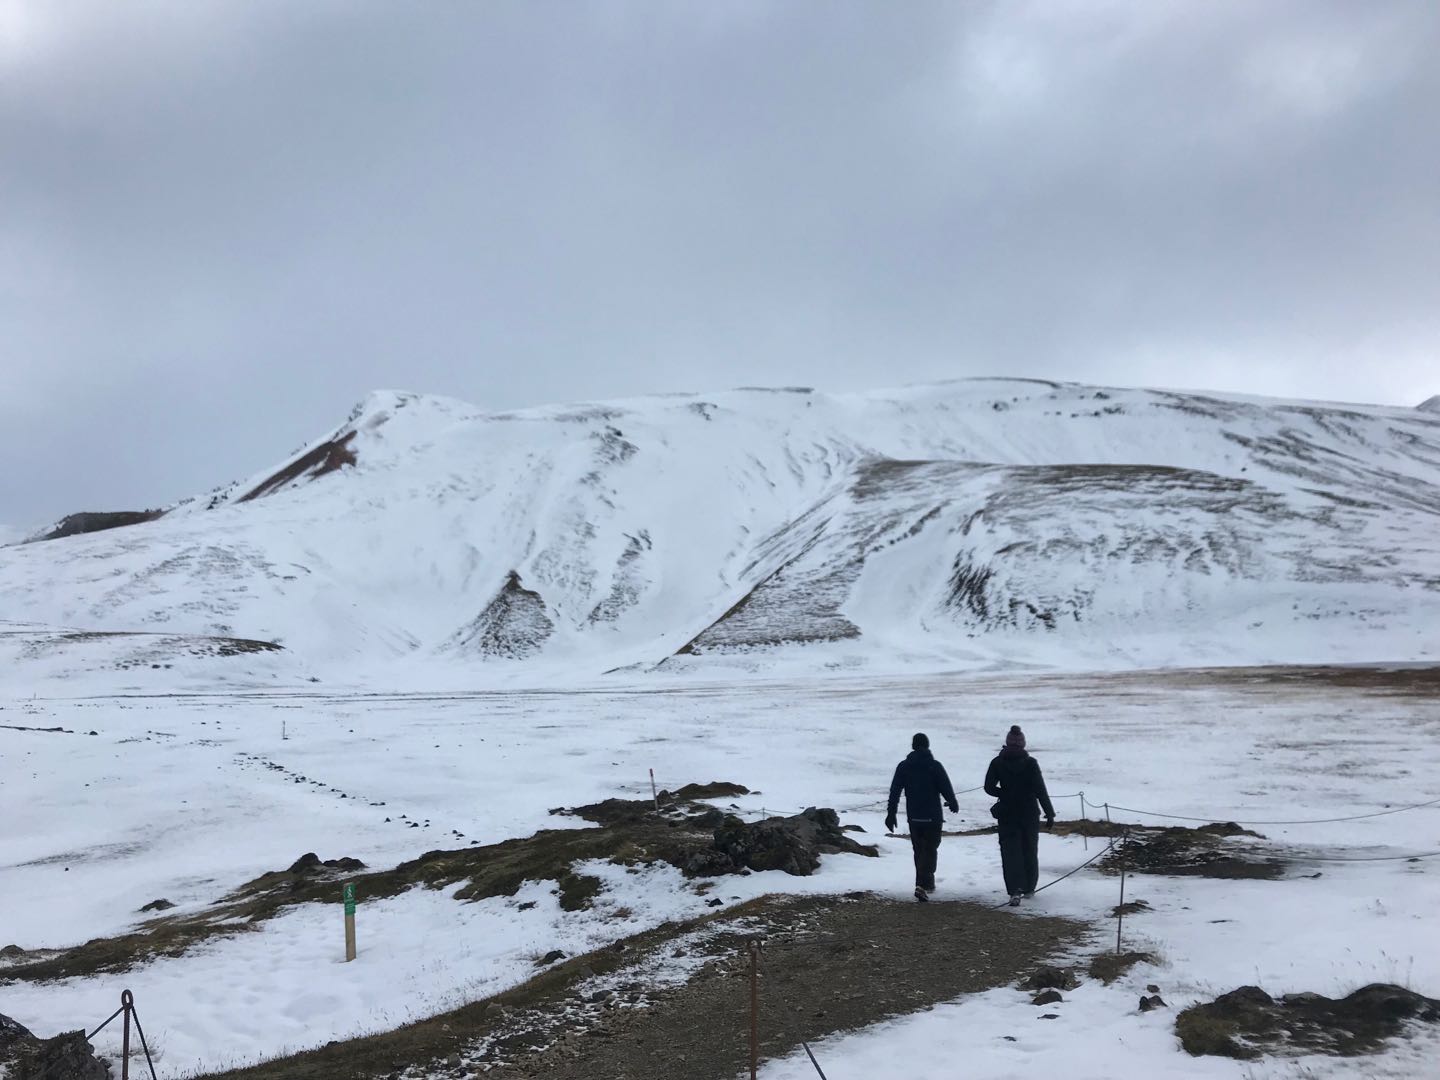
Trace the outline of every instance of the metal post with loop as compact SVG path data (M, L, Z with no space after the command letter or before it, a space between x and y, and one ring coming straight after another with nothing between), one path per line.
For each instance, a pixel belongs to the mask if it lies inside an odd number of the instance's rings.
M749 942L750 976L750 1025L749 1038L750 1076L751 1080L757 1080L758 1064L758 982L759 948L758 941L752 938Z
M1128 844L1129 830L1127 826L1122 837L1121 856L1121 870L1120 903L1117 909L1117 933L1115 950L1118 955L1121 951L1123 919L1124 913L1126 876L1128 867Z
M133 1006L133 998L129 989L122 992L123 1029L122 1044L122 1080L128 1080L129 1074L131 1014Z

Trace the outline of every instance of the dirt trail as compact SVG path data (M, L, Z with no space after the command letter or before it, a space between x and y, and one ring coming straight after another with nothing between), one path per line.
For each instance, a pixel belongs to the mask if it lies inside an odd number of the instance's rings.
M1080 942L1087 928L1070 920L1025 915L964 902L935 901L924 905L855 894L821 898L768 897L707 919L674 925L557 965L512 991L391 1033L340 1043L261 1066L217 1075L216 1080L317 1080L336 1077L461 1078L488 1076L532 1080L672 1080L733 1080L747 1064L749 990L747 941L764 938L760 987L761 1056L778 1057L817 1039L1013 981L1041 961Z

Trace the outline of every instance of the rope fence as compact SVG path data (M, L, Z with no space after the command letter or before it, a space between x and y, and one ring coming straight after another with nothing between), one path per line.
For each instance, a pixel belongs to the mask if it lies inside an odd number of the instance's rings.
M1378 811L1344 816L1312 819L1264 820L1240 820L1223 813L1206 817L1181 815L1136 809L1109 803L1102 804L1107 808L1141 816L1172 820L1203 822L1225 821L1240 825L1276 826L1287 825L1327 824L1371 819L1440 805L1440 798L1424 802Z

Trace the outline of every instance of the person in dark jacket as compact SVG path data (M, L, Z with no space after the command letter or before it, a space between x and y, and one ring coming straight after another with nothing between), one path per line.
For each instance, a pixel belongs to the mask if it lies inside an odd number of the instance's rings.
M944 768L931 754L928 737L921 732L912 737L912 751L896 768L890 790L885 824L888 831L894 832L897 825L897 811L900 792L905 792L906 813L913 850L916 875L915 897L917 901L926 901L935 888L935 872L943 822L941 798L953 813L958 812L958 804L952 785Z
M998 800L991 810L997 820L1004 882L1012 907L1034 894L1038 880L1038 839L1040 812L1044 811L1047 831L1053 824L1055 815L1038 762L1027 753L1025 736L1019 726L1011 726L1003 748L990 764L984 782L984 791Z

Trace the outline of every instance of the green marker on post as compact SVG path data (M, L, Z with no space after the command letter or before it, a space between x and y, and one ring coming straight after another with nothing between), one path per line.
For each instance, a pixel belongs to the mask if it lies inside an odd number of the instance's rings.
M355 919L356 906L355 887L353 883L348 883L343 886L342 896L344 911L346 955L346 962L353 961L357 956L356 942Z

